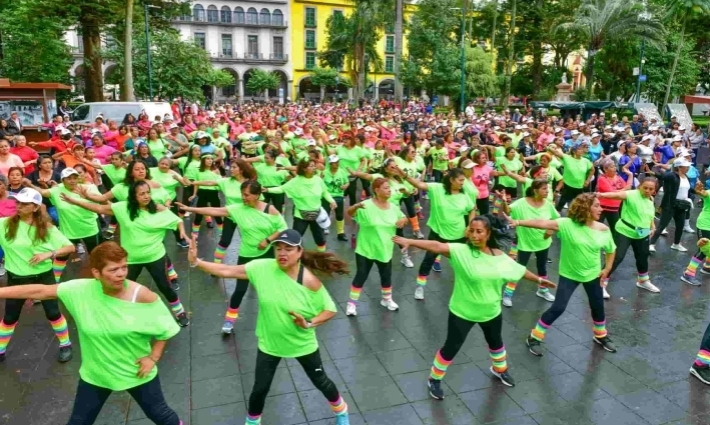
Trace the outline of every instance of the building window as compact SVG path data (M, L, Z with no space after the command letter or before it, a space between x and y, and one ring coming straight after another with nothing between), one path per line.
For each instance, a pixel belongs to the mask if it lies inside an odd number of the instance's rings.
M272 15L272 25L277 26L284 26L283 12L278 9L275 9Z
M341 10L333 10L333 14L334 16L339 18L343 18L343 11Z
M305 68L308 69L314 69L316 66L316 52L306 52L305 57Z
M385 52L388 53L394 53L395 47L394 49L395 39L393 35L387 35L386 37L386 41Z
M195 32L193 36L194 41L197 46L203 49L206 49L206 34L202 32Z
M232 19L232 13L229 7L227 6L223 6L220 11L220 21L223 23L231 23Z
M248 36L247 51L247 56L250 58L259 58L259 53L258 36L254 35L250 35Z
M241 7L236 7L234 11L234 22L238 24L244 24L245 22L245 16L244 9Z
M247 12L247 17L246 15L247 20L246 23L250 25L258 25L258 14L255 8L249 8Z
M271 15L268 9L264 8L260 10L260 16L259 20L261 25L271 25Z
M273 55L274 59L284 59L284 41L283 37L279 36L277 37L273 37Z
M228 86L222 87L222 96L225 97L232 97L236 96L237 91L236 90L236 76L235 79L235 84Z
M107 34L105 37L105 45L106 49L113 49L117 47L116 41L112 35Z
M226 57L232 57L233 53L232 46L232 35L230 34L222 34L221 37L222 55Z
M305 10L305 26L310 27L315 27L316 25L316 8L310 7L306 7Z
M214 23L219 22L219 14L216 6L212 5L209 5L207 11L207 18L208 22L210 22Z
M305 33L305 48L308 49L316 49L316 31L314 30L306 30Z
M202 22L206 20L205 17L205 11L203 6L198 4L193 7L193 17L194 21Z
M393 73L394 71L394 57L392 56L386 56L385 61L385 72L389 73Z
M385 33L388 34L393 34L395 33L394 24L393 22L390 22L385 25Z

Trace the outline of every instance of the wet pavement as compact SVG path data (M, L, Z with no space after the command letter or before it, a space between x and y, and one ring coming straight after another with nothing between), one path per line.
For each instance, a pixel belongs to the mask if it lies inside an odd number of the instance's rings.
M393 297L401 309L392 313L379 305L380 294L378 273L373 270L363 292L356 319L344 315L349 292L350 277L326 280L327 287L339 306L339 315L317 330L324 367L348 401L352 425L481 424L551 425L596 424L710 424L710 389L687 374L710 316L707 306L710 299L710 277L704 277L705 285L693 288L678 279L694 251L695 235L685 233L682 243L691 250L685 254L670 250L668 238L661 238L651 261L650 277L663 292L657 295L636 288L634 263L631 250L608 286L613 299L606 302L608 330L619 351L615 354L607 353L592 343L591 321L584 291L577 290L566 312L548 332L543 358L529 355L523 341L538 318L550 304L535 296L536 285L521 281L515 294L513 308L505 309L503 334L511 373L518 385L507 388L489 374L490 359L481 331L475 327L444 378L445 401L431 400L425 387L433 357L445 338L448 299L452 289L452 270L444 259L442 273L431 273L424 302L413 299L417 267L424 254L414 253L415 269L405 269L395 254ZM171 235L165 240L182 282L179 293L193 323L171 340L159 365L161 383L167 399L186 425L243 425L246 403L253 381L257 343L254 333L256 317L255 292L250 290L240 310L235 336L224 338L219 334L227 302L235 281L215 279L187 266L186 251L177 249ZM26 307L9 347L6 361L0 364L0 424L63 425L68 419L77 385L81 345L72 319L68 319L76 357L67 364L56 363L57 342L40 306ZM335 421L326 400L312 385L296 361L282 361L267 400L262 423L266 425L331 424ZM150 424L134 401L125 392L112 394L95 424ZM217 230L202 230L200 256L211 260ZM349 243L337 241L331 232L328 247L354 263ZM557 242L554 242L549 274L553 281L557 279ZM239 238L237 233L225 262L235 264ZM65 274L78 277L82 262L71 262ZM138 281L147 284L150 280L145 271Z

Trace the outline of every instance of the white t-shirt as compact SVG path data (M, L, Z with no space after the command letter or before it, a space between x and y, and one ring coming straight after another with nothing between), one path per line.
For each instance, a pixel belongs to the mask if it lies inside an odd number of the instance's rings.
M682 177L681 175L680 179L680 183L678 191L676 198L678 200L688 200L688 194L690 189L690 185L689 181L687 177Z
M642 161L642 162L646 163L650 163L652 161L653 153L653 149L642 144L638 144L640 145L637 145L637 153Z

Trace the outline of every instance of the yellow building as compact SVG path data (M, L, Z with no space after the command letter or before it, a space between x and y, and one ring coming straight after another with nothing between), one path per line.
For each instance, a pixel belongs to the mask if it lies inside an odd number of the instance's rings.
M327 40L327 29L326 22L331 15L339 13L348 16L353 12L355 6L353 0L291 0L291 16L290 23L292 39L291 44L291 61L293 68L293 92L296 99L303 97L314 99L320 98L320 88L312 86L309 80L310 70L318 66L317 53L325 48ZM384 69L377 71L372 65L368 71L367 78L375 83L375 87L368 91L368 97L386 98L392 96L394 91L394 75L395 45L394 24L386 29L378 42L377 49L383 61ZM406 0L404 15L405 22L415 6ZM341 85L337 88L339 96L344 97L350 93L345 86ZM405 33L403 40L403 57L406 57L407 42ZM328 88L327 97L335 96L336 87ZM343 79L350 79L347 67L341 74Z

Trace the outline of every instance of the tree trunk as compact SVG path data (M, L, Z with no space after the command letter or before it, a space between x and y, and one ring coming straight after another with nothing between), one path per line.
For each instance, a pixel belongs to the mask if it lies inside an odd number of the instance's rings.
M517 0L512 0L511 13L511 17L509 43L509 49L508 62L506 67L505 86L502 95L501 104L504 109L508 107L510 93L512 73L512 64L515 58L514 44L515 40L515 31L517 7Z
M496 51L496 40L497 18L498 13L497 10L498 4L498 0L493 0L494 8L491 39L491 47L490 51L493 55L493 69L494 73L496 72L497 64L498 59Z
M363 44L356 43L355 48L355 55L356 57L355 61L357 65L356 72L357 81L356 85L356 89L354 95L356 101L359 101L360 97L364 98L366 81L365 80L365 71L366 67L365 62L365 49Z
M265 89L264 92L264 99L267 104L269 101L269 89Z
M594 67L595 57L597 52L591 44L588 52L588 56L586 74L586 101L590 101L592 97L593 87Z
M682 27L680 37L677 48L672 67L670 71L669 77L664 98L663 104L661 110L662 117L665 114L665 109L669 101L671 88L677 67L678 62L681 52L683 45L686 26L687 20L684 14Z
M121 101L135 101L134 89L133 72L132 52L133 48L133 39L132 35L133 25L133 12L134 0L126 0L126 9L124 43L124 76L121 89L120 97Z
M395 80L394 101L401 104L403 95L403 85L401 79L401 65L403 49L403 0L396 0L395 38L395 49L394 68Z
M543 67L542 61L543 51L542 40L538 38L532 41L532 98L537 99L540 91L542 79ZM535 13L531 25L535 27L540 27L542 24L542 9L543 7L542 0L537 0L537 3L535 7Z
M320 85L320 101L321 103L325 102L326 88L326 86L324 85Z
M102 66L100 29L97 21L91 18L84 16L80 16L79 23L82 29L82 42L84 47L85 87L85 92L84 94L86 102L100 102L104 101L103 90L103 77Z

